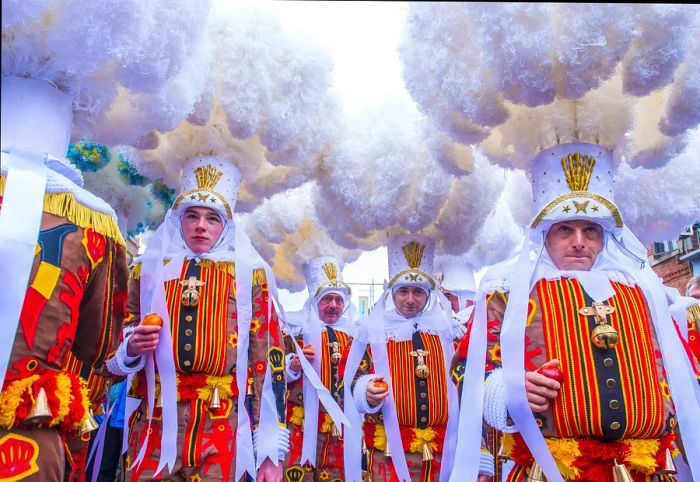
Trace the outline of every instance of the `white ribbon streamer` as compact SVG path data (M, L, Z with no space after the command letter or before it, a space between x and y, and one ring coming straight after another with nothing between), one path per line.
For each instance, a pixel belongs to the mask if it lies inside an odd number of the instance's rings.
M295 349L300 361L304 375L303 381L303 393L305 410L303 443L302 447L301 464L308 462L315 467L316 451L317 446L319 401L321 402L336 426L341 430L343 426L351 427L350 422L329 391L322 382L318 375L320 371L320 356L315 357L313 367L306 359L300 347L296 345ZM320 346L321 334L320 330L312 330L312 334L304 335L306 343L314 345L314 351L320 355Z
M11 152L2 152L2 164L7 167L7 173L0 217L0 278L4 284L0 298L0 324L4 334L0 339L0 389L3 385L17 330L35 255L35 250L41 225L47 170L44 164L47 158L46 154L29 153L15 150Z
M462 480L477 480L479 467L482 427L483 401L485 365L487 342L487 323L486 294L478 293L476 297L476 303L474 316L470 330L470 336L462 386L462 390L455 461L448 482L458 482Z

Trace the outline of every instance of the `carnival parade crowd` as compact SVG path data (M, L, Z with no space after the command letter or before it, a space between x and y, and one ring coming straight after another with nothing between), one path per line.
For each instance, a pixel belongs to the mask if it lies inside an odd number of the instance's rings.
M612 7L546 5L498 4L498 15L482 4L411 5L401 51L407 86L420 111L426 140L413 150L414 125L371 126L367 139L390 132L388 163L367 168L345 152L347 133L332 142L328 88L331 68L304 45L294 49L282 29L269 27L257 12L209 8L209 1L60 2L3 0L2 147L0 194L0 482L135 481L381 482L564 481L623 482L700 480L700 277L691 278L684 293L666 286L650 266L642 236L624 208L651 205L613 187L650 167L670 166L685 151L700 120L698 83L700 8ZM66 155L71 140L85 132L140 151L179 183L141 252L129 253L121 211L96 195ZM472 268L456 258L438 263L437 256L470 242L499 197L494 194L480 215L470 213L484 196L479 185L504 186L498 166L526 168L535 206L519 248L508 259L486 266L477 286ZM301 196L319 204L317 225L305 218L285 233L296 240L308 296L301 311L284 310L275 274L291 266L282 250L262 249L240 212L312 179L316 184ZM345 247L371 246L383 229L389 276L375 304L361 317L343 274ZM648 228L699 221L697 184L689 188L691 212L668 214L671 181L654 172L659 191L637 193L660 198ZM378 208L350 181L363 169L378 179L369 189L386 203ZM408 206L409 213L366 228L361 222ZM687 171L672 172L673 181L698 179L697 150ZM143 176L121 157L119 172L143 188ZM403 199L388 199L393 188L408 191L413 180L422 184ZM568 37L556 34L568 21L585 23ZM509 194L517 205L529 203L516 188ZM358 151L370 156L387 145ZM469 81L455 81L464 66ZM179 159L177 169L159 156ZM432 155L439 169L422 162Z

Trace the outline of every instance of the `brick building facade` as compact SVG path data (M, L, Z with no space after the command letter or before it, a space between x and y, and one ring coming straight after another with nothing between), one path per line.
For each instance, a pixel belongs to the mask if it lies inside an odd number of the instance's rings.
M700 221L686 228L676 240L671 241L657 242L648 248L648 257L652 268L663 280L665 285L679 289L680 293L685 294L685 286L692 276L700 274Z

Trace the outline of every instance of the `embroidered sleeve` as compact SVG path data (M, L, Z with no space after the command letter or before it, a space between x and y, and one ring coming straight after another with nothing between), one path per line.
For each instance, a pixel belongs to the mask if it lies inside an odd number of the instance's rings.
M100 238L88 228L86 228L87 250L92 267L80 305L78 327L76 331L72 350L77 357L100 371L107 358L114 355L120 341L123 322L126 315L128 273L125 248L108 238ZM104 251L99 248L104 241Z

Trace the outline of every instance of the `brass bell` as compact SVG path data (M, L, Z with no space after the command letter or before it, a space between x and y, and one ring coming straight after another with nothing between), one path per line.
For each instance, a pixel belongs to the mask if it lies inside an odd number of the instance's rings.
M180 284L184 286L185 288L182 293L181 298L181 302L183 306L188 307L195 307L199 305L200 297L198 287L203 286L205 283L199 280L195 276L191 276L186 280L180 281Z
M247 382L247 388L246 395L249 396L253 396L254 394L254 378L250 377Z
M362 473L362 481L365 482L372 482L372 475L371 471L365 470L363 470Z
M368 453L368 450L364 436L362 439L362 452L365 457Z
M419 378L424 379L428 378L428 377L430 373L429 367L427 365L421 364L423 365L418 365L415 370L416 376Z
M601 323L594 328L591 335L591 340L596 347L603 349L609 349L614 348L617 344L619 339L619 335L616 329L612 326L606 323Z
M162 391L158 390L158 395L154 408L162 408L163 406L163 402Z
M624 464L618 464L616 460L614 460L613 473L613 478L614 482L633 482L633 479L631 475Z
M182 299L181 299L183 306L190 307L194 307L198 306L199 302L199 293L195 290L187 290L182 293Z
M505 460L503 461L510 459L510 458L506 452L505 446L501 442L497 455L497 459L500 460Z
M221 406L220 400L220 396L218 386L215 386L212 393L209 405L210 410L211 409L219 409Z
M391 453L390 451L388 439L387 438L384 452L384 456L387 457L391 457Z
M422 460L425 462L434 460L434 457L431 449L428 443L424 443L423 446L422 450L423 456Z
M675 465L671 451L667 447L665 454L663 467L659 469L656 473L660 475L665 475L676 474L677 470Z
M334 422L332 422L331 434L332 436L337 438L342 436L342 433Z
M544 476L541 468L535 460L530 468L526 481L530 482L541 482L546 480Z
M99 428L99 426L94 417L93 409L89 409L86 420L81 428L80 432L81 436Z
M46 393L43 387L41 387L38 393L34 404L28 416L24 419L24 423L29 424L39 424L47 421L53 418L53 416L48 405L48 401Z

